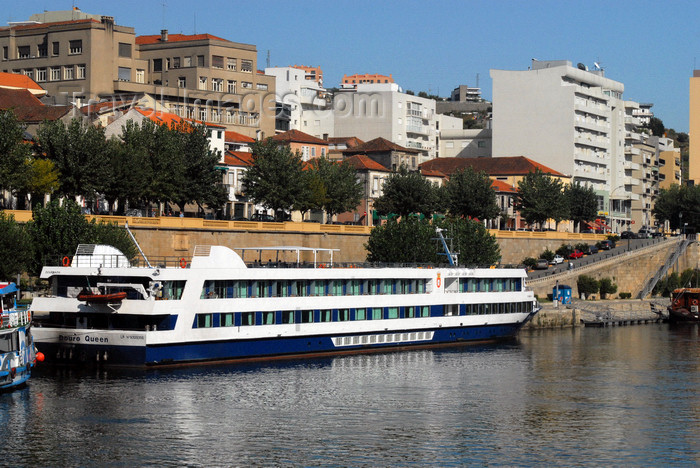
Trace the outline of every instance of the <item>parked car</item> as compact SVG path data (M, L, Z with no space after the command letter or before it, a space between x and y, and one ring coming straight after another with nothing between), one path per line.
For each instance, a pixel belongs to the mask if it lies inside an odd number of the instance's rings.
M643 228L640 228L637 234L637 238L645 239L653 237L652 236L652 231L650 228L646 227L641 227Z
M600 249L603 250L609 250L615 247L615 243L613 241L609 240L602 240L604 241L600 241Z
M583 252L579 251L581 250L576 249L569 255L569 259L578 259L583 257Z
M598 248L595 244L592 244L588 246L588 249L587 254L590 255L598 253L599 249Z
M560 255L556 254L558 255L555 255L550 263L550 264L555 265L560 264L564 262L564 257Z
M631 231L623 231L620 236L621 239L636 239L637 237L635 233Z
M548 269L549 264L547 260L545 259L538 259L534 269L540 270L544 269Z
M268 214L259 213L255 213L250 217L250 221L275 222L275 217Z

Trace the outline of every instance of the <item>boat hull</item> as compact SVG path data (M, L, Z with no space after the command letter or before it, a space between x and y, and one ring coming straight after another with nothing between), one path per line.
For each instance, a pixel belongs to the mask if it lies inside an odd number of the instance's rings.
M670 323L700 323L700 315L696 312L692 312L685 308L669 308L669 317L668 319Z
M75 365L88 365L92 363L103 366L141 367L183 365L197 363L224 361L281 359L296 357L388 351L482 342L493 342L513 338L525 321L499 324L416 330L402 330L355 334L343 334L209 341L183 343L151 344L128 344L118 339L124 332L113 333L114 339L109 341L104 332L85 330L83 334L73 330L68 336L64 329L35 328L38 349L46 355L48 361L58 364Z

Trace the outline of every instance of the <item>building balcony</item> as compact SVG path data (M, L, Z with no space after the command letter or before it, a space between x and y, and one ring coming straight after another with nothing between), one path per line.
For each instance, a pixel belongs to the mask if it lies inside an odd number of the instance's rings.
M407 125L406 126L406 131L407 133L411 133L425 135L429 135L430 131L429 132L429 127L425 126Z
M638 185L640 182L640 180L636 178L632 177L625 177L624 180L624 184L627 185Z

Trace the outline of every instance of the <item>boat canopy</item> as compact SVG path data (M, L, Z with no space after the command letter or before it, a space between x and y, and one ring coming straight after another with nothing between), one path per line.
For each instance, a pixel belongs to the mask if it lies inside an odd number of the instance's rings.
M15 283L11 282L12 283L0 283L0 295L4 295L16 292L18 291L18 289Z
M263 247L255 247L235 248L233 249L241 251L241 258L244 259L246 251L258 251L258 262L260 259L263 251L277 251L277 260L279 260L279 252L296 252L296 262L300 264L300 252L313 252L314 264L318 261L317 257L319 252L328 253L330 257L329 261L332 266L333 262L333 252L340 251L340 249L317 248L297 246L267 246Z

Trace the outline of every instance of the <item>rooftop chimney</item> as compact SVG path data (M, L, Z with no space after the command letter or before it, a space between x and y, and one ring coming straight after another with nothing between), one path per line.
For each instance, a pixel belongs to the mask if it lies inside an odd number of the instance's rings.
M166 29L162 29L161 32L161 41L163 42L167 42L168 38L168 30Z

